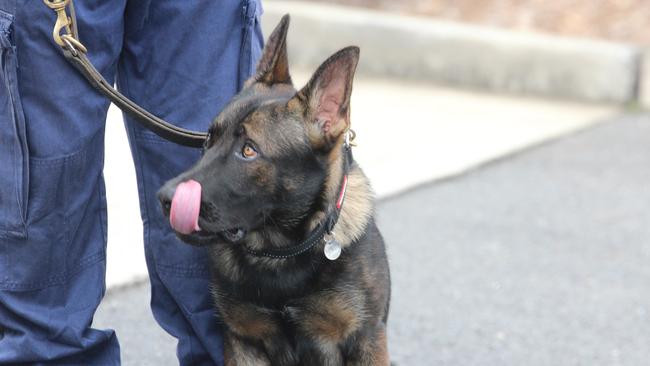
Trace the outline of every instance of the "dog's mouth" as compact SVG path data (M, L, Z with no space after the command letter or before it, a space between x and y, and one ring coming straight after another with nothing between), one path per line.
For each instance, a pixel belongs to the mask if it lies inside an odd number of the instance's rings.
M246 236L247 232L244 228L238 227L236 228L229 229L227 230L221 231L217 234L219 235L228 242L232 243L236 243L240 241Z
M222 229L223 226L214 228L216 223L210 220L206 220L205 215L206 207L211 205L201 202L202 188L200 183L194 180L189 180L179 184L176 188L171 201L161 200L163 212L169 219L170 224L180 239L191 244L202 245L221 242L236 243L242 240L247 235L247 230L243 227L238 226ZM214 216L208 212L208 217Z
M187 234L176 231L177 236L183 241L195 245L205 245L223 243L229 243L234 244L239 242L244 239L248 231L241 227L236 227L231 229L216 231L211 231L205 230L197 231Z

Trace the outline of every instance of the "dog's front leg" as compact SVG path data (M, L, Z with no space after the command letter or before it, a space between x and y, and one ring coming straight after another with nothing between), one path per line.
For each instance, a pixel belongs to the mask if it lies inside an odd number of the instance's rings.
M294 348L288 339L282 334L275 334L277 335L262 340L266 353L273 366L288 366L307 365L300 359L298 357L294 350Z
M346 366L390 366L390 360L387 347L387 342L385 324L381 323L361 333L356 337L354 342L351 342L351 346L346 353Z
M263 340L245 339L231 332L227 332L224 336L224 354L225 366L293 366L298 365L298 361L293 349L289 343L283 340L284 336L278 336Z
M298 359L291 343L285 334L279 316L273 311L249 303L234 301L230 299L220 298L219 307L222 316L231 336L231 340L238 340L238 342L231 341L233 353L236 357L238 350L244 349L243 345L255 347L265 353L267 360L265 365L269 363L274 366L293 366L298 364ZM240 358L245 359L242 355Z
M228 330L224 335L224 360L225 366L272 366L264 351L250 342L243 339Z
M301 365L326 366L343 366L343 356L338 344L330 342L316 341L308 339L306 335L298 335L302 338L297 343L297 352L301 361Z
M297 351L301 361L309 358L310 362L302 362L306 365L343 365L345 360L341 347L354 335L360 332L366 316L365 304L366 300L365 294L360 290L355 290L348 287L337 290L323 291L302 299L294 301L290 306L285 306L284 315L295 326L297 334Z

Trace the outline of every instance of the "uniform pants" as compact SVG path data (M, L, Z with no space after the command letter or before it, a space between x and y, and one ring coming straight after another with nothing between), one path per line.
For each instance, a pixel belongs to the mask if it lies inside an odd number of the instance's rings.
M91 323L96 309L105 292L107 214L103 175L105 118L109 104L64 59L51 36L56 14L39 0L0 0L0 50L1 54L0 93L0 364L119 365L119 344L114 331L93 329ZM158 116L192 130L206 131L212 120L253 71L262 46L259 18L262 10L259 0L75 0L80 39L87 46L89 58L109 82L115 81L121 92ZM171 231L160 210L155 194L165 181L193 165L201 151L164 141L128 117L124 118L137 176L146 258L152 290L151 305L153 315L162 328L178 339L177 355L181 365L214 365L223 363L222 342L218 319L210 298L206 250L181 243Z

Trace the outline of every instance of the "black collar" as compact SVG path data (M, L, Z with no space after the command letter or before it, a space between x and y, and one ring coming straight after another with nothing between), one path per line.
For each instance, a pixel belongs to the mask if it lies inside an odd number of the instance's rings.
M334 227L338 221L346 193L348 180L348 174L353 162L351 147L347 141L343 145L343 176L340 185L339 194L336 203L330 210L325 220L322 222L308 234L304 240L295 246L279 248L275 248L258 251L247 248L245 248L246 252L252 255L260 257L265 257L279 259L284 259L297 256L308 251L322 241L326 234L331 234Z

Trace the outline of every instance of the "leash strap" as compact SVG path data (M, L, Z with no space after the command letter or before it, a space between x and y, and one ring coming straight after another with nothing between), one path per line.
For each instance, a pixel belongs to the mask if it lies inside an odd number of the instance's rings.
M113 88L111 84L106 81L101 74L93 65L86 55L87 49L79 40L76 25L76 19L72 0L43 0L45 4L57 13L57 21L54 27L53 36L56 43L61 47L64 56L86 79L94 88L106 97L124 112L132 116L145 127L165 139L181 145L192 147L203 147L207 137L206 133L192 131L178 127L152 114ZM66 13L69 8L70 16Z

